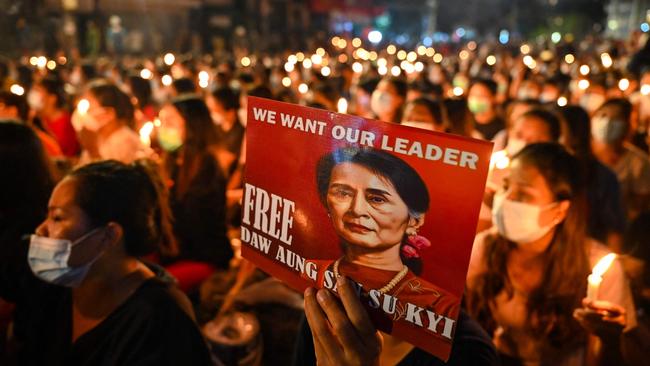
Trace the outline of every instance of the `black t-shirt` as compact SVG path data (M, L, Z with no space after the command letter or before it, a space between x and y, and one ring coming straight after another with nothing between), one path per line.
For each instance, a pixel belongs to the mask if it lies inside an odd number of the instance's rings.
M465 311L461 310L450 357L447 363L419 348L414 348L399 362L397 366L436 366L440 365L461 366L495 366L500 364L496 349L488 335ZM303 318L294 355L294 366L316 365L316 360L311 331L305 318Z
M129 298L98 325L72 343L72 289L52 285L38 279L31 273L26 262L27 242L20 242L12 253L3 248L0 258L0 297L17 304L14 316L14 338L10 345L16 362L21 365L211 365L211 359L205 342L199 330L191 317L192 311L188 300L182 293L160 275L144 282Z
M492 140L496 134L505 128L505 123L500 117L494 117L489 123L485 124L475 123L475 129L479 131L483 136L487 140Z

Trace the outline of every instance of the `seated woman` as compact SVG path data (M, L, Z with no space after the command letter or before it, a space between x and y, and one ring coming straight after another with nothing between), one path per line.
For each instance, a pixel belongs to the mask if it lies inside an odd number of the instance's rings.
M0 171L4 173L4 178L0 182L0 258L5 258L20 242L21 236L33 230L44 218L47 212L47 203L51 191L55 184L49 161L39 138L33 129L21 123L16 123L0 119ZM13 312L13 304L0 299L0 364L8 365L9 361L5 359L5 341L12 318Z
M372 149L342 148L322 157L317 164L317 185L321 201L327 210L334 229L339 238L343 255L336 260L314 261L319 269L316 285L337 291L336 284L338 277L345 276L362 286L365 302L369 303L369 313L379 329L402 337L410 335L409 342L424 347L432 338L416 336L424 330L430 331L430 335L440 341L431 347L450 347L452 326L459 315L459 300L456 296L418 276L423 266L418 251L432 244L417 232L424 223L425 215L429 208L429 195L426 186L416 171L402 160L385 152ZM417 308L422 308L421 313L432 314L442 320L436 325L409 315ZM402 358L414 348L407 343L402 342Z
M210 365L210 357L203 339L193 319L193 313L189 302L162 272L138 259L162 246L169 234L163 230L166 217L158 188L150 178L148 169L141 165L126 165L112 160L84 166L74 171L56 186L50 198L47 217L26 245L14 245L9 254L0 257L0 297L16 303L13 338L18 365L176 365L181 364Z
M180 249L179 257L173 260L193 261L193 263L178 263L167 269L179 277L183 289L189 291L196 289L200 282L215 269L228 269L233 252L226 233L226 183L227 171L234 160L234 156L219 144L216 130L205 102L197 97L191 95L177 98L162 108L159 115L162 125L158 132L158 140L165 151L163 155L165 175L170 179L170 204L174 218L174 232L178 240Z
M553 143L539 143L527 146L512 158L509 174L502 189L496 194L492 211L495 227L477 235L474 245L467 278L467 304L471 314L478 319L492 335L505 365L591 365L598 361L602 364L622 364L618 338L594 336L583 329L574 317L574 310L582 308L590 268L608 252L604 246L585 236L584 188L578 161L561 146ZM604 276L599 292L599 299L621 306L627 314L626 331L635 327L634 306L628 284L620 265L616 262Z
M82 149L79 166L94 161L114 159L126 163L130 163L137 159L149 157L153 152L141 142L138 134L132 129L134 116L134 107L129 96L120 90L116 85L104 80L98 80L89 84L87 90L82 96L72 117L72 123L77 133Z
M446 114L442 102L425 97L420 97L408 102L405 106L401 124L413 127L416 127L439 132L445 132L447 128Z

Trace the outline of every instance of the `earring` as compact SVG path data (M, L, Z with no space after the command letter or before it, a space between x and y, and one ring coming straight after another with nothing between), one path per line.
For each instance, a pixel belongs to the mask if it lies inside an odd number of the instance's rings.
M406 231L407 236L413 236L417 235L417 230L413 228L407 228Z

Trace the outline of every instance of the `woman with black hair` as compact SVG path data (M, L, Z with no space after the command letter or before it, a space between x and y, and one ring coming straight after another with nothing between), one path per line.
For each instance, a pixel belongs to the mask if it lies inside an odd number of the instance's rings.
M378 82L376 89L372 93L370 103L370 107L376 119L387 122L398 123L401 121L402 115L402 105L406 99L408 86L405 80L394 78L385 78Z
M445 132L447 128L447 117L442 102L426 97L419 97L411 101L407 102L402 119L401 124L413 127L416 127L439 132Z
M626 224L626 215L622 199L620 185L614 172L598 161L593 153L591 145L591 126L589 116L581 106L572 106L558 107L557 111L562 120L564 129L563 137L563 145L578 159L583 179L586 183L587 210L587 232L590 237L607 244L615 251L619 251L622 241L622 237Z
M72 117L72 121L82 147L82 151L79 164L85 164L93 161L114 159L126 163L130 163L137 159L149 157L152 151L147 147L143 145L138 134L133 130L134 120L134 107L128 95L123 92L115 85L105 80L98 80L89 84L87 89L78 103L77 108Z
M245 130L243 125L239 119L240 98L238 93L234 90L228 87L223 87L216 90L207 97L206 102L216 129L218 139L233 155L238 157L240 153Z
M587 279L591 269L608 251L604 246L587 237L585 232L586 220L584 188L579 162L560 145L555 143L537 143L526 146L512 158L509 175L495 196L492 211L494 227L478 234L473 247L467 278L466 303L471 314L493 335L495 344L505 365L552 365L571 366L598 364L609 365L622 364L619 337L624 327L629 330L636 326L633 303L627 281L619 264L615 262L603 278L599 291L598 300L606 300L625 309L623 313L604 315L603 309L598 306L599 301L583 300L587 291ZM615 318L620 327L607 335L592 330ZM583 305L599 312L595 319L582 311ZM618 319L626 313L627 320Z
M170 201L174 216L174 231L179 241L180 251L179 259L205 262L216 268L227 269L233 252L226 234L226 200L225 195L227 170L235 158L219 142L216 130L205 102L196 96L179 97L163 107L159 115L162 124L158 132L159 142L165 151L163 155L165 173L172 183Z
M176 365L181 364L210 365L210 357L203 339L194 322L190 304L160 268L146 264L138 258L158 250L171 250L168 226L163 223L169 219L160 188L151 178L152 170L147 165L139 163L128 165L115 161L106 161L86 165L74 171L56 186L50 198L47 217L26 244L14 246L10 255L0 257L0 296L16 304L12 347L19 365Z
M43 129L54 136L66 157L76 157L80 151L80 147L73 127L71 123L71 116L69 112L66 108L66 96L63 87L63 83L55 77L48 76L35 83L27 96L27 100L31 109L35 112L37 117L40 119Z

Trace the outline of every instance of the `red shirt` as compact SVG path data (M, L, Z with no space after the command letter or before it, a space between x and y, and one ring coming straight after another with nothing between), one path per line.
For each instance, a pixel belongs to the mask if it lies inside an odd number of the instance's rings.
M72 157L78 155L80 148L75 131L71 123L71 115L67 112L62 112L58 118L50 119L43 119L45 127L55 138L60 146L63 153L66 157Z
M63 156L63 154L56 140L52 137L38 128L34 128L34 130L40 140L47 155L51 158L59 158Z

